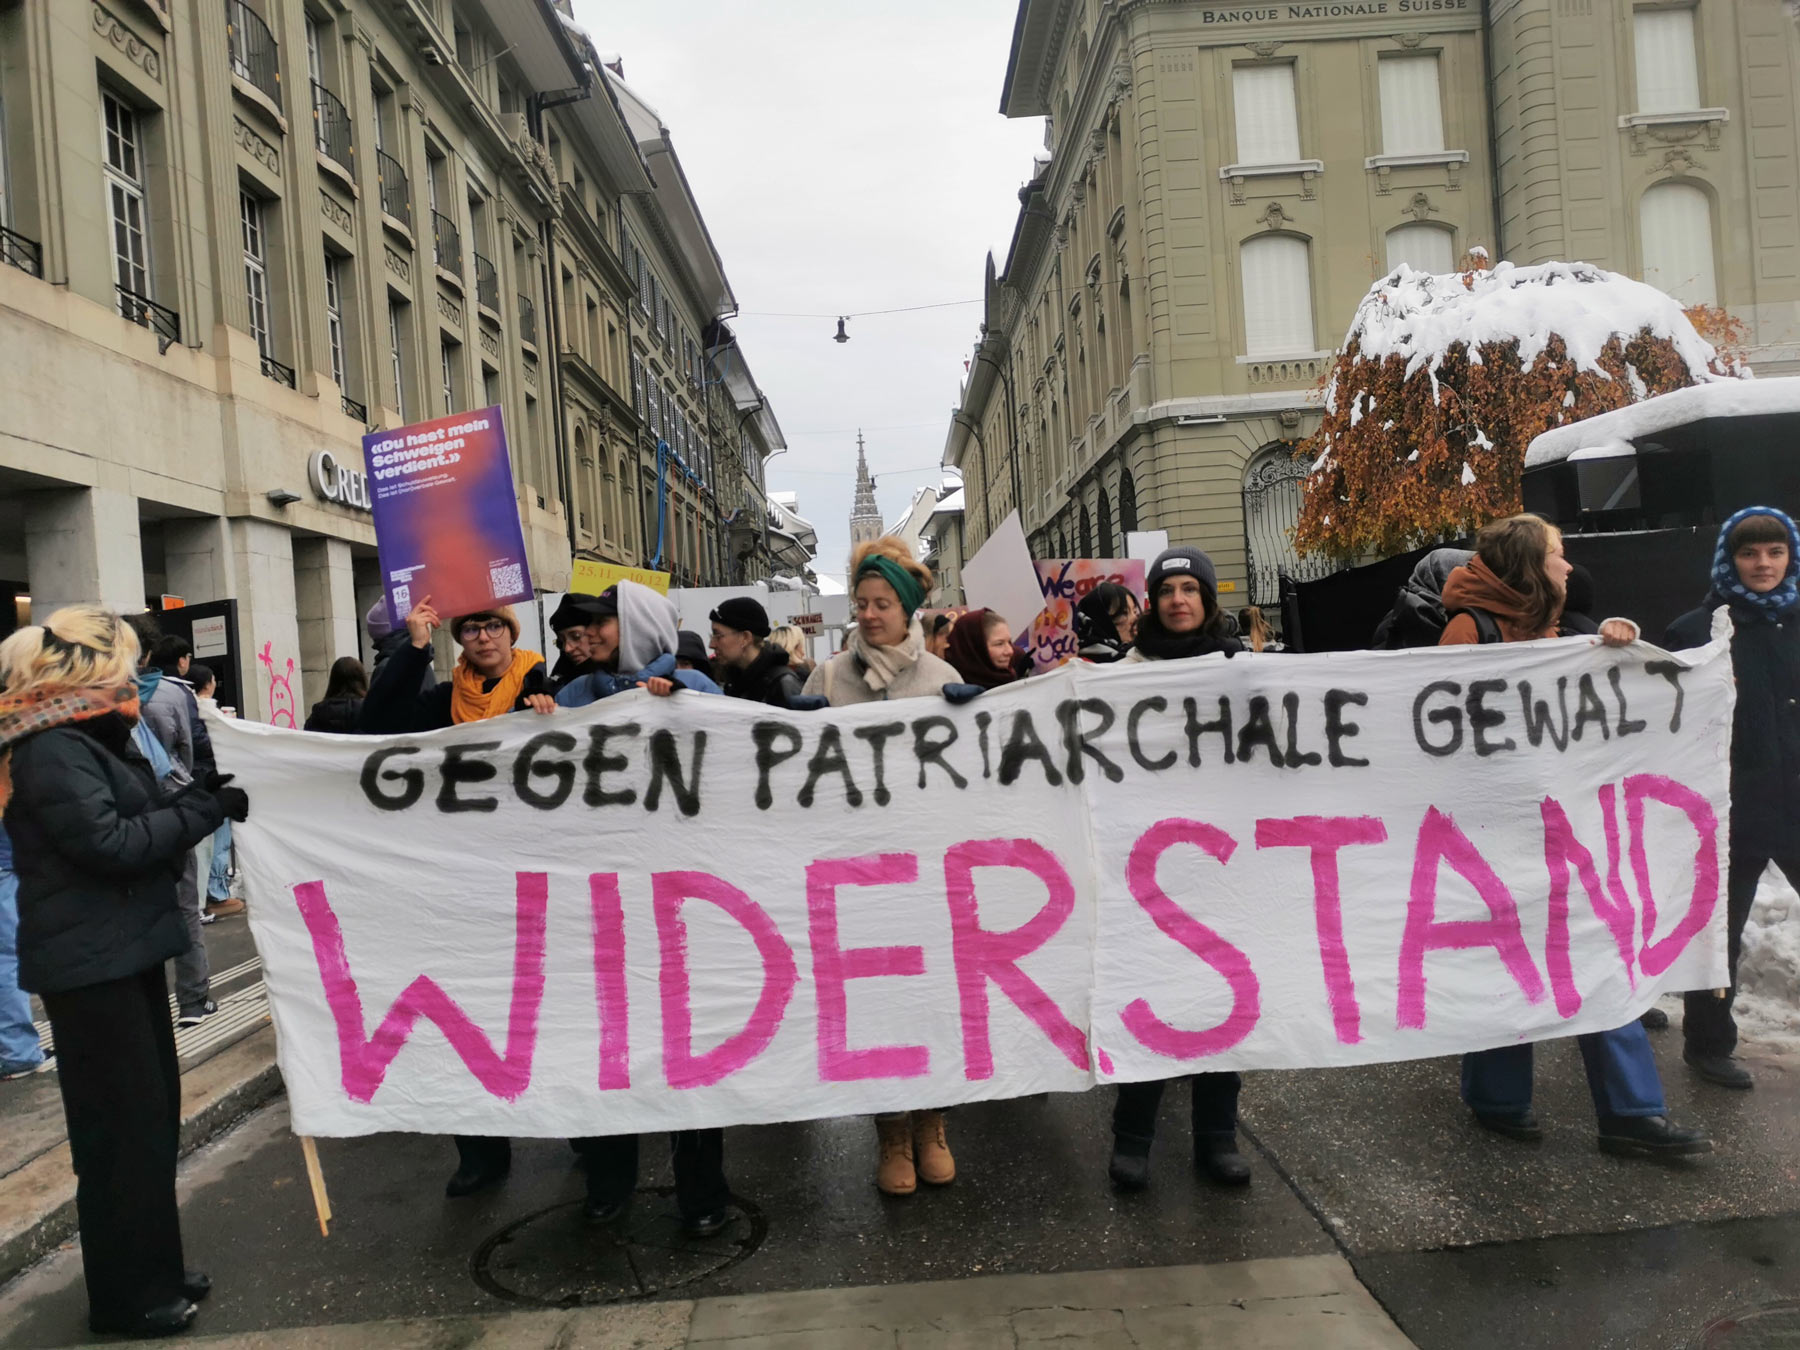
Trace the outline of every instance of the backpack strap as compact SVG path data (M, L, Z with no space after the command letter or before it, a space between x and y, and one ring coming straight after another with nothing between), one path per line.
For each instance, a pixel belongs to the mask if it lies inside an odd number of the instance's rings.
M1498 621L1492 613L1481 608L1469 607L1451 611L1447 618L1454 618L1458 613L1470 617L1476 627L1479 644L1501 643L1505 640Z

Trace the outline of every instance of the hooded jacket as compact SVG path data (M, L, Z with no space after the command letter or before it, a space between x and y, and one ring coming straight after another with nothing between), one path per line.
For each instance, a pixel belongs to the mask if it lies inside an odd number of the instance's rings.
M723 690L727 695L785 709L789 698L802 693L803 683L801 676L792 668L789 655L786 650L766 641L748 668L724 670Z
M190 850L215 831L225 816L213 796L192 787L166 797L133 741L131 725L118 718L47 729L16 744L11 754L12 795L5 813L19 889L19 985L32 993L59 993L137 974L188 950L190 938L176 899L177 879Z
M303 726L304 731L342 734L355 734L360 710L364 699L345 696L315 702Z
M723 692L715 682L697 670L675 668L675 654L679 638L679 613L673 601L645 585L627 580L617 585L619 639L616 659L617 675L602 670L576 677L555 694L559 706L582 707L650 678L668 678L688 689L715 694Z
M177 682L165 678L164 672L155 667L146 667L137 677L142 720L167 751L179 770L183 781L191 780L195 771L196 749L193 734L193 724L197 717L192 694Z
M1469 563L1476 556L1469 549L1441 548L1432 551L1418 560L1409 579L1399 588L1394 605L1378 626L1372 639L1371 647L1391 649L1435 644L1441 636L1445 621L1445 607L1442 592L1454 570Z
M1439 640L1439 645L1477 644L1480 640L1480 632L1475 618L1458 610L1478 609L1490 614L1496 621L1503 641L1510 642L1557 637L1558 629L1554 620L1546 629L1538 630L1527 627L1525 621L1526 600L1498 577L1479 556L1475 554L1469 562L1454 569L1445 583L1442 594L1444 609L1452 615Z
M1800 605L1770 612L1719 589L1717 577L1705 603L1677 619L1667 630L1663 645L1671 651L1698 648L1710 641L1712 614L1722 604L1729 607L1734 627L1730 645L1737 691L1730 758L1731 778L1730 846L1736 854L1791 857L1800 850ZM1736 516L1721 529L1720 554Z

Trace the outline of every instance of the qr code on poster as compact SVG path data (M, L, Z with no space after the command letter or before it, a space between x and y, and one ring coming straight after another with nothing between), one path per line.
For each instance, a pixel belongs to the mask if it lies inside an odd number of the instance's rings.
M411 611L412 606L410 598L410 586L402 584L394 586L392 599L395 609L403 615Z
M515 594L524 590L522 564L490 565L490 586L496 597Z

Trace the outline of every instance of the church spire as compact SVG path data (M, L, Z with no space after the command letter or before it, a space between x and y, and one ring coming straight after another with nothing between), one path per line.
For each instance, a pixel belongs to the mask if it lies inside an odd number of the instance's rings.
M874 494L874 484L866 463L866 449L863 435L859 428L857 441L858 453L856 486L853 508L850 519L850 535L853 549L864 541L879 537L885 531Z

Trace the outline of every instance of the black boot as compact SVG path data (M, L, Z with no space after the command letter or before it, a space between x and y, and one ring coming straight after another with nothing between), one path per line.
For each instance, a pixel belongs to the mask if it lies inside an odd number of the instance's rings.
M1236 1132L1226 1133L1207 1133L1195 1136L1196 1163L1214 1184L1224 1186L1245 1186L1251 1181L1251 1171L1247 1159L1239 1152Z
M1149 1185L1149 1156L1150 1141L1115 1135L1109 1167L1109 1176L1114 1186L1123 1191L1141 1191Z
M190 1301L197 1303L205 1299L211 1291L212 1283L209 1276L204 1273L196 1271L186 1271L183 1276L182 1291Z
M1711 1152L1714 1145L1702 1130L1677 1127L1664 1116L1633 1117L1603 1116L1599 1122L1598 1146L1602 1152L1627 1157L1662 1157L1683 1156Z
M583 1206L584 1221L590 1226L603 1227L614 1225L628 1212L633 1196L629 1193L621 1198L596 1197L590 1194Z
M695 1239L702 1239L712 1237L728 1226L730 1219L728 1211L724 1207L682 1218L682 1231L684 1236Z
M1533 1111L1529 1108L1516 1114L1474 1112L1474 1120L1484 1129L1521 1142L1540 1142L1543 1137L1542 1129Z
M196 1305L185 1296L172 1302L133 1316L118 1318L90 1315L90 1329L97 1334L122 1334L137 1339L157 1338L177 1334L187 1329L197 1314Z
M1703 1055L1690 1051L1684 1051L1684 1060L1691 1069L1704 1080L1719 1086L1739 1090L1747 1090L1754 1087L1754 1077L1730 1055Z
M508 1176L511 1158L510 1140L504 1138L470 1137L456 1137L460 1166L446 1184L445 1193L448 1198L462 1198L496 1185Z

